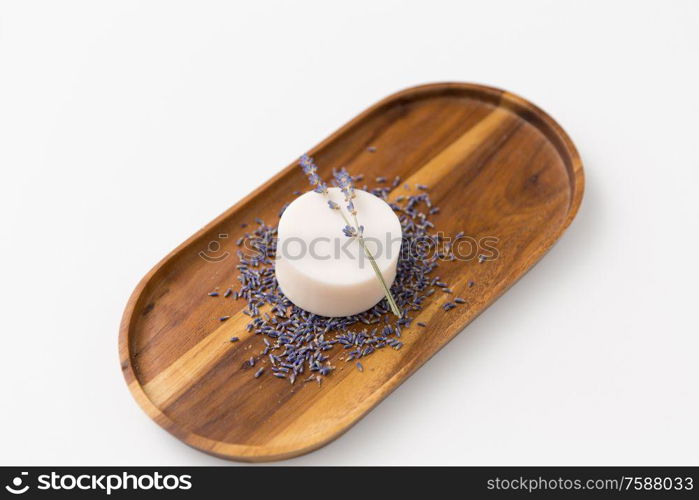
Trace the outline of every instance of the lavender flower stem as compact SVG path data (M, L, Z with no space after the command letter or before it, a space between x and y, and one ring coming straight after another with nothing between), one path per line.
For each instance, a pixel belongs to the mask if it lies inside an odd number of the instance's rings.
M401 312L396 303L373 256L367 247L360 231L358 221L356 215L353 215L356 230L357 228L357 237L358 241L369 261L384 291L385 296L392 311L397 317L401 318ZM350 222L343 212L339 210L347 226L351 226Z
M401 318L401 313L376 263L374 258L366 246L363 237L359 236L358 240L371 264L373 269L375 272L379 281L383 288L385 296L393 313L398 317Z

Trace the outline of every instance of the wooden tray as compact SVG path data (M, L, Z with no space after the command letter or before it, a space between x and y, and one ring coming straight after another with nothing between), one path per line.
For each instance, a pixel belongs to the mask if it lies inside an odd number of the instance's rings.
M402 335L406 345L399 351L384 348L363 360L364 373L343 361L334 362L339 368L322 383L294 384L268 376L253 379L251 371L242 368L244 361L261 350L262 339L245 331L249 318L241 313L245 301L211 299L206 293L217 287L223 290L236 282L235 240L245 232L240 223L253 223L255 216L275 225L280 207L294 198L293 191L309 189L296 161L175 249L144 277L128 301L121 325L119 343L121 366L129 389L146 413L166 430L193 447L224 458L248 461L281 460L311 451L338 437L382 400L520 278L544 255L574 218L582 199L584 179L581 160L571 140L556 122L536 106L508 92L473 84L441 83L402 90L371 107L309 152L318 162L322 176L328 178L333 167L345 165L352 174L364 173L368 181L379 175L392 179L398 174L413 187L416 183L429 184L431 198L442 211L433 217L436 228L450 235L462 231L473 237L497 236L499 258L489 262L457 261L440 265L439 274L467 304L447 312L440 310L445 298L436 296L414 320L428 323L428 328L410 328ZM237 335L242 340L232 345L227 339ZM223 314L232 316L226 323L217 321ZM334 349L331 360L339 356L340 349Z

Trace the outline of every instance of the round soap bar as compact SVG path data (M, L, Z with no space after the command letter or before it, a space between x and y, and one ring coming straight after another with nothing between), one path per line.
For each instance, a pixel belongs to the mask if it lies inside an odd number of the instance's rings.
M357 238L348 238L342 232L345 223L341 211L353 225L354 220L346 209L342 192L337 188L330 188L327 196L310 191L300 196L287 207L279 222L275 270L277 281L284 295L296 305L315 314L331 317L350 316L364 311L372 307L384 297L383 289ZM401 247L402 231L400 223L395 213L386 202L367 192L355 188L354 203L359 224L364 226L364 239L380 270L389 288L394 281ZM340 210L332 210L328 205L328 199L340 205Z

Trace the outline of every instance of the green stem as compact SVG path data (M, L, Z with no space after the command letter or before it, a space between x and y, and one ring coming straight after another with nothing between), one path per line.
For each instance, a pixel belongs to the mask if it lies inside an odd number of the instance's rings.
M374 258L371 253L366 246L363 237L359 236L358 240L371 264L376 274L378 279L384 290L384 293L392 311L397 317L401 317L401 313L376 263Z
M392 311L397 317L401 318L401 312L385 281L383 276L373 256L367 247L359 229L360 226L357 219L356 215L353 215L358 241L369 261L384 291L385 296ZM342 211L342 209L338 209L343 218L347 226L353 226Z

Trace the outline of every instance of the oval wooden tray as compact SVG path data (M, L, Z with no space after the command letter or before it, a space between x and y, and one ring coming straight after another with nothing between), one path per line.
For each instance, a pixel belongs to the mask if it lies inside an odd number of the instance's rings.
M356 370L351 362L336 370L321 384L294 384L268 376L255 379L241 366L248 357L261 351L262 338L245 332L249 317L242 314L244 301L211 299L206 292L235 283L235 242L245 231L240 224L253 222L256 216L275 225L281 206L293 199L293 190L308 191L307 180L294 162L177 248L147 274L133 292L122 318L119 341L121 366L130 391L146 413L162 427L191 446L220 457L251 462L282 459L309 452L338 437L389 394L531 268L556 241L575 216L582 199L584 179L581 160L571 140L554 120L527 100L497 89L466 83L445 83L420 86L399 92L372 106L309 152L316 159L323 177L328 178L333 167L346 166L352 174L364 173L368 181L379 175L392 179L398 175L411 185L429 184L432 201L442 209L433 219L437 229L451 235L460 231L476 238L495 235L500 258L480 264L476 260L448 262L439 267L439 274L467 304L445 313L440 307L445 298L436 296L414 320L427 323L427 328L411 328L404 332L402 350L382 349L363 360L364 372ZM328 351L338 367L346 364L336 359L340 350ZM225 314L232 318L222 324L217 318ZM241 340L233 345L227 339L237 335Z

